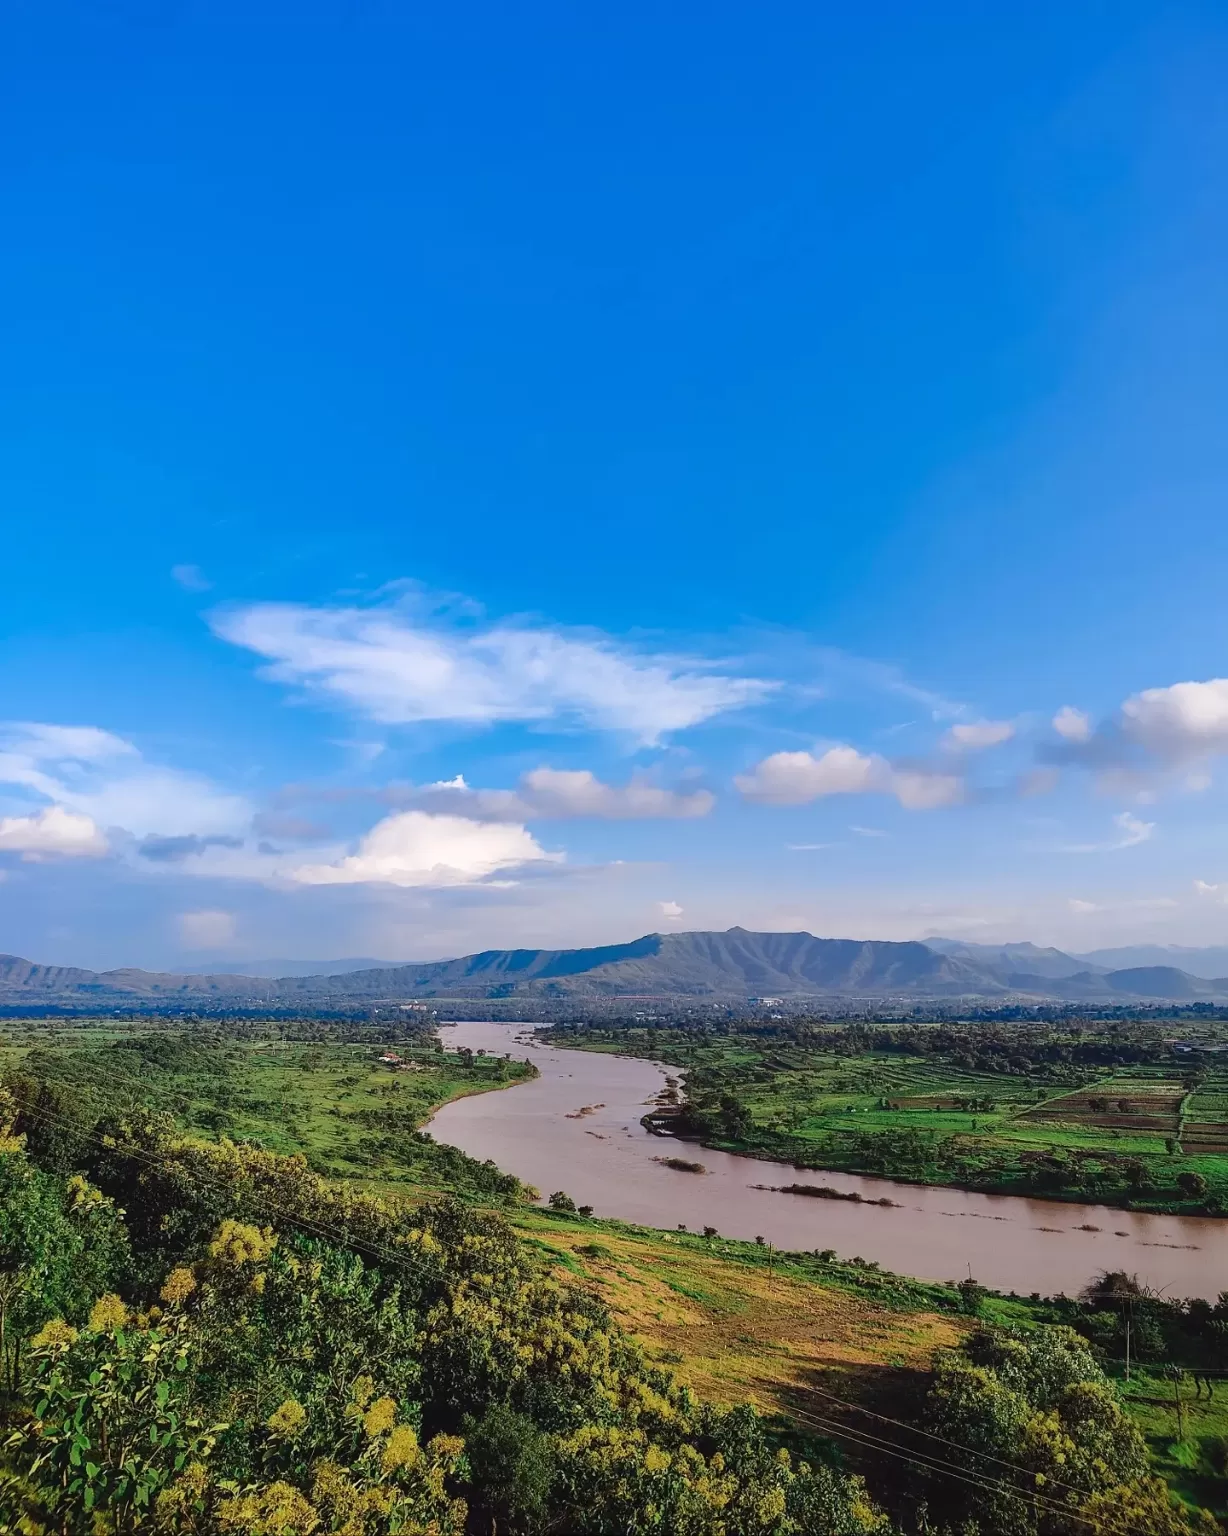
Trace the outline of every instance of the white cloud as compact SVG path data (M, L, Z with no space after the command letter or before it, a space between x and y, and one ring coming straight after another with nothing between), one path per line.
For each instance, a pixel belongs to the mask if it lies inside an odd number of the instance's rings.
M877 793L894 795L905 809L923 810L958 803L964 796L964 782L957 774L918 768L898 769L878 754L865 755L846 745L837 745L816 756L807 751L779 752L764 759L747 774L735 776L735 785L746 799L761 803L782 806L801 805L829 795Z
M1216 895L1224 888L1218 883L1209 883L1200 879L1194 879L1193 886L1195 892L1201 897L1211 897Z
M1067 853L1088 853L1111 852L1136 846L1151 839L1155 830L1155 823L1143 821L1128 810L1114 816L1113 821L1118 830L1118 836L1105 842L1068 844L1062 845L1056 851Z
M641 653L605 635L573 634L556 628L505 623L460 625L452 617L405 609L312 608L293 604L261 603L216 614L212 622L218 635L269 660L268 678L322 692L384 724L436 721L484 724L502 721L556 721L630 733L645 743L764 698L779 685L765 680L722 675L695 659Z
M1087 742L1092 736L1092 724L1087 714L1070 706L1063 706L1054 716L1052 722L1053 729L1065 740L1077 743Z
M1115 846L1124 848L1137 845L1150 839L1155 831L1155 824L1141 820L1127 810L1115 816L1114 821L1121 833L1121 838Z
M942 744L950 750L965 751L980 751L1002 744L1014 737L1016 728L1010 721L983 721L974 723L954 724L946 733Z
M179 913L177 919L177 927L180 939L184 946L191 949L212 950L223 948L234 940L236 933L236 919L234 914L225 910L206 909Z
M890 835L883 829L856 824L849 824L849 830L860 836L870 838L886 838Z
M928 810L959 804L965 796L965 786L962 777L948 773L914 770L892 770L890 790L906 810Z
M68 727L31 723L13 723L0 727L0 783L21 788L106 828L115 828L136 836L227 836L243 830L251 821L252 807L244 797L224 792L200 775L148 763L131 743L95 727Z
M875 755L863 755L850 746L839 745L830 748L817 757L807 751L782 751L764 758L747 774L735 776L734 783L744 797L755 802L783 806L800 805L832 794L856 794L883 791L889 782L890 768L885 759Z
M211 589L213 584L206 578L199 566L192 564L179 564L172 567L171 572L172 579L186 590L194 592L203 592Z
M73 857L98 857L109 851L106 839L91 818L52 806L34 814L0 819L0 851L21 853L26 860L38 860L50 856Z
M1069 911L1079 915L1091 914L1103 910L1098 904L1077 898L1071 898L1068 902Z
M560 861L563 855L546 853L522 825L476 821L453 815L435 815L416 810L394 814L381 821L363 837L355 853L328 864L303 865L289 870L290 877L303 884L384 883L407 887L444 887L471 884L487 880L490 876L535 862Z
M1147 689L1125 700L1121 710L1123 730L1128 737L1163 758L1178 759L1228 751L1228 678L1200 682L1181 682L1165 688Z
M625 786L609 786L587 770L558 770L541 766L523 775L516 790L474 790L459 774L455 779L425 786L413 794L414 801L426 807L493 820L522 821L535 819L588 817L605 819L692 818L706 816L715 804L715 796L706 790L676 791L656 786L641 777L635 777Z
M680 919L683 915L683 909L677 902L670 900L657 902L658 909L664 918L671 921Z

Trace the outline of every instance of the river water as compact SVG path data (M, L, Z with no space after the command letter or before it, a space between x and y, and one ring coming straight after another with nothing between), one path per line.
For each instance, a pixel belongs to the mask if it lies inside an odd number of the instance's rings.
M553 1048L535 1043L526 1025L467 1022L439 1028L446 1049L465 1047L531 1059L541 1075L533 1081L454 1101L437 1111L428 1128L437 1140L494 1163L547 1194L562 1189L597 1214L664 1229L714 1227L724 1236L747 1239L760 1235L783 1250L834 1249L841 1258L864 1257L898 1273L938 1281L973 1277L994 1290L1074 1294L1101 1269L1124 1269L1172 1297L1201 1296L1214 1300L1228 1285L1228 1219L1136 1214L1108 1207L988 1195L831 1172L795 1172L790 1166L728 1154L650 1134L639 1123L671 1069L647 1060ZM897 1203L887 1208L780 1193L752 1187L793 1182L818 1183ZM667 1168L658 1159L672 1155L704 1164L704 1175Z

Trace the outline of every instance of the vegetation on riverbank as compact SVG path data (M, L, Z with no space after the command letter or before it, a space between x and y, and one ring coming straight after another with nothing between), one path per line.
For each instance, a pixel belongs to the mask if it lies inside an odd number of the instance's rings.
M84 1126L104 1113L121 1113L138 1104L171 1114L181 1130L207 1139L252 1142L274 1152L302 1154L314 1172L377 1187L408 1186L514 1199L522 1193L519 1181L434 1140L420 1130L436 1108L456 1098L495 1089L537 1075L530 1063L492 1055L443 1052L430 1035L413 1035L392 1045L370 1041L302 1040L216 1029L139 1031L97 1027L69 1031L45 1043L11 1043L0 1052L14 1086L32 1113L46 1116L46 1129L32 1119L29 1136L36 1145L74 1145Z
M1035 1195L1183 1214L1217 1214L1228 1210L1228 1074L1215 1057L1178 1054L1159 1026L1137 1024L1058 1030L1048 1027L795 1027L776 1032L565 1026L550 1032L552 1044L662 1059L685 1072L685 1103L661 1125L716 1148L784 1161L801 1168L832 1169L998 1193Z

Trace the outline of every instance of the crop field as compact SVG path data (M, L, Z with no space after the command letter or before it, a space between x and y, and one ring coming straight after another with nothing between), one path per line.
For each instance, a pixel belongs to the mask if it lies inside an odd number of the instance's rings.
M1182 1148L1190 1155L1221 1154L1228 1155L1228 1072L1214 1071L1195 1090L1186 1106L1181 1133Z
M1025 1113L1025 1118L1065 1124L1157 1134L1163 1137L1176 1137L1180 1128L1182 1107L1188 1093L1182 1082L1138 1076L1116 1075L1076 1091L1037 1105Z

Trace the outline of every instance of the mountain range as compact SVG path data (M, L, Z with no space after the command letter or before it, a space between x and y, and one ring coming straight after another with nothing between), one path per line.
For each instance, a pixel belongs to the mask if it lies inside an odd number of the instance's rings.
M945 939L909 942L817 938L807 933L757 933L736 927L724 932L653 933L624 944L564 950L491 950L450 960L420 963L336 962L337 969L322 975L300 962L295 974L161 973L129 968L102 972L37 964L14 956L0 956L0 1006L298 1005L303 1007L405 1001L417 998L574 997L804 998L1051 1000L1098 1002L1228 1001L1228 976L1207 978L1169 964L1108 967L1059 950L1021 943L992 946Z

